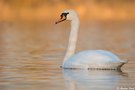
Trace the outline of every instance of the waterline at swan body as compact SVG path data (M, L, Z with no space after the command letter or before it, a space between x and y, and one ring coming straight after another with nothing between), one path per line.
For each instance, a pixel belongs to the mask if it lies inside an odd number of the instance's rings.
M101 69L120 69L122 65L123 65L128 62L126 61L120 60L117 56L112 53L108 51L102 50L93 50L83 51L76 54L75 53L76 46L78 35L79 28L80 22L77 12L73 10L66 10L60 15L61 17L59 21L55 22L57 24L63 21L67 20L71 21L71 30L69 38L69 42L67 50L67 52L64 58L63 65L62 67L65 68L84 68L88 69L92 68Z

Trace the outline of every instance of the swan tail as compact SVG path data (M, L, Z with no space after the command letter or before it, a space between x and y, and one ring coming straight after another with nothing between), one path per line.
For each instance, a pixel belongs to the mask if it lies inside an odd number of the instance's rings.
M129 62L129 60L124 60L120 62L122 63L118 66L117 70L121 71L121 67L125 64Z
M125 64L129 62L129 60L121 60L120 62Z

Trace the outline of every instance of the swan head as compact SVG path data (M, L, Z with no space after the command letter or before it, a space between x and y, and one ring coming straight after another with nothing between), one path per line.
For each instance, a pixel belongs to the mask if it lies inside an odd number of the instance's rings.
M65 10L61 13L60 18L59 20L54 23L57 24L66 20L72 21L77 19L78 21L78 15L76 11L74 10Z

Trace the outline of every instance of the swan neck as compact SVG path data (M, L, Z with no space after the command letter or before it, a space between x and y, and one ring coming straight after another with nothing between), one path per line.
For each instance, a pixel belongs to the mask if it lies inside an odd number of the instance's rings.
M71 29L70 33L68 46L66 55L65 56L64 61L68 60L75 52L77 42L79 27L80 23L78 18L71 21Z

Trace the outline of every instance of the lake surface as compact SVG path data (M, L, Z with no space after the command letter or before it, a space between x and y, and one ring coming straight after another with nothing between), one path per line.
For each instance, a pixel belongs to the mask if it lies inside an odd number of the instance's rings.
M130 60L127 64L122 67L122 72L111 70L68 70L64 70L60 68L65 54L68 43L68 38L70 30L69 23L70 22L66 22L56 25L51 21L47 23L44 22L40 23L32 22L34 23L11 23L1 22L0 25L0 90L135 90L135 22L99 22L95 21L87 22L82 22L80 29L76 52L84 50L93 49L91 50L100 49L108 50L114 53L124 60Z

